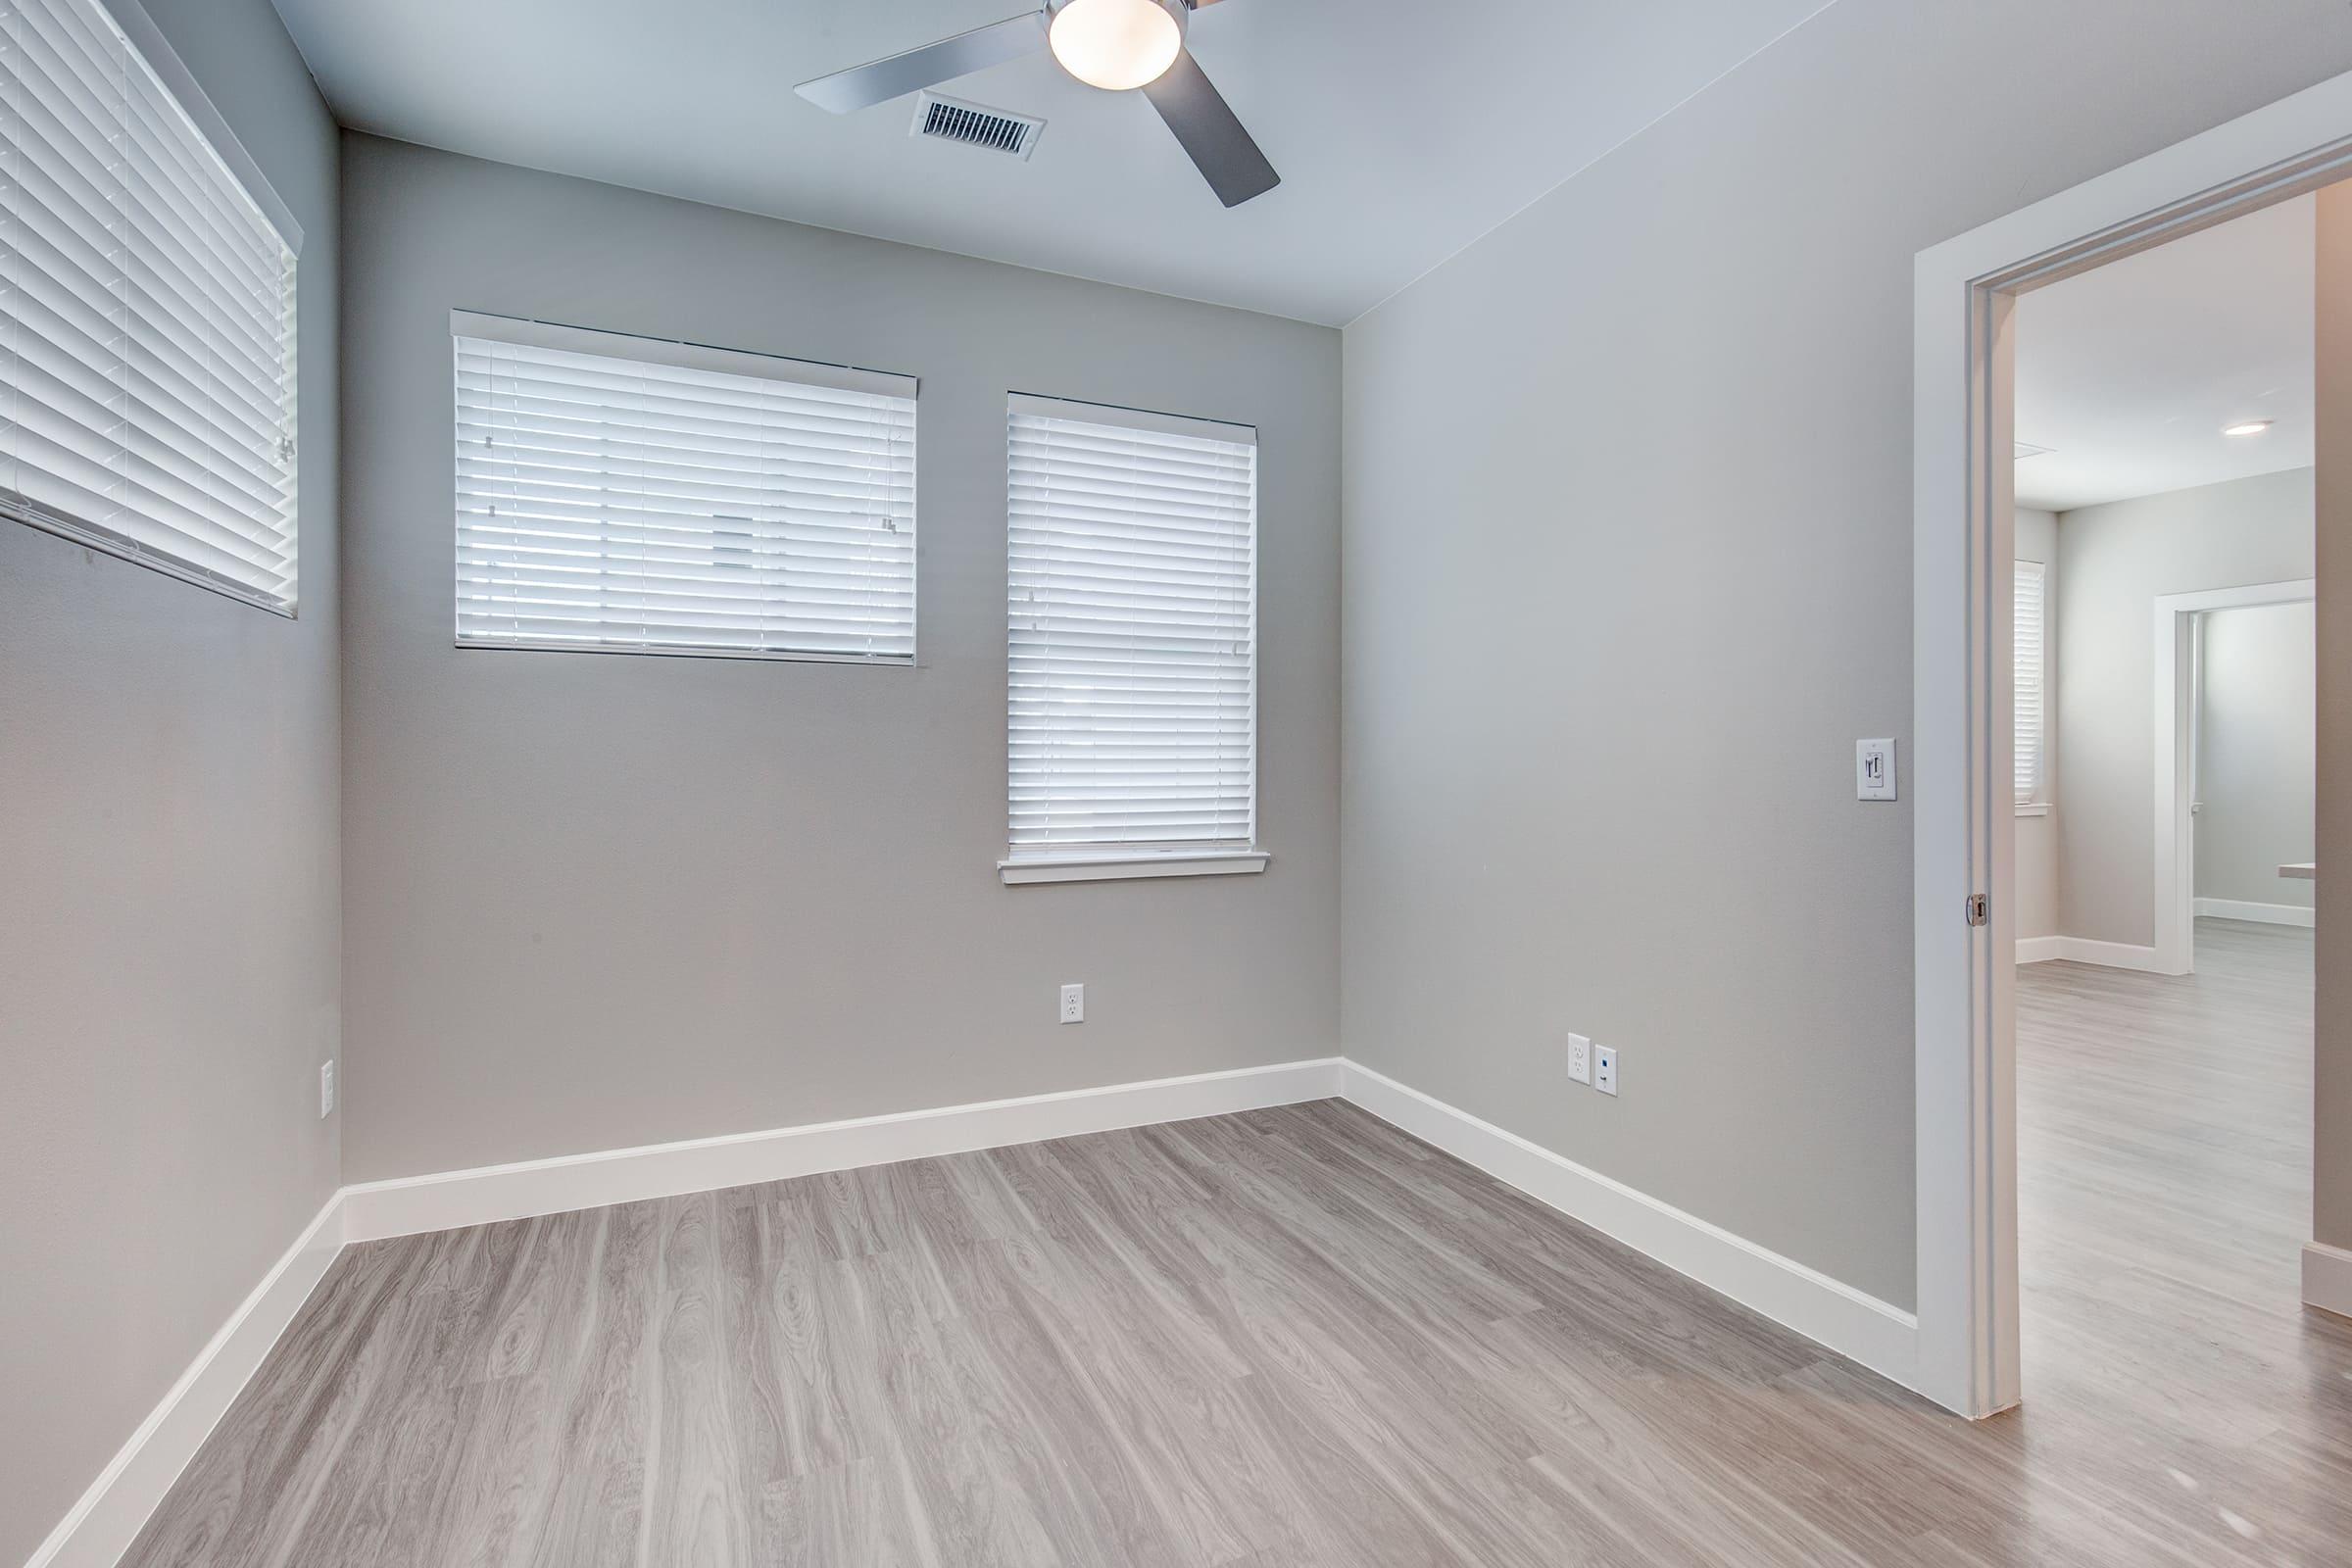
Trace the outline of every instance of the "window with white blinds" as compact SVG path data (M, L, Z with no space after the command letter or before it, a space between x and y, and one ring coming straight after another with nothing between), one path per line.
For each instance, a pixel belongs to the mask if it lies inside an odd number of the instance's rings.
M915 460L916 382L910 378L753 354L461 313L453 317L456 379L456 629L462 645L911 664L916 637Z
M2015 719L2015 802L2021 806L2042 802L2045 778L2046 695L2045 568L2042 563L2020 561L2015 563L2014 658Z
M1009 833L1012 860L1250 850L1254 843L1256 442L1252 428L1017 396L1009 407Z
M121 22L96 0L0 0L0 514L285 613L294 612L297 584L296 227L143 12L124 4Z

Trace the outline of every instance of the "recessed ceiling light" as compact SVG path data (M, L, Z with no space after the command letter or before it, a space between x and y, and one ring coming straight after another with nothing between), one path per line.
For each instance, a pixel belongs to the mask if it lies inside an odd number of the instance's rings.
M2260 419L2237 422L2225 426L2222 432L2225 436L2235 437L2248 437L2261 434L2270 428L2274 421L2267 419Z

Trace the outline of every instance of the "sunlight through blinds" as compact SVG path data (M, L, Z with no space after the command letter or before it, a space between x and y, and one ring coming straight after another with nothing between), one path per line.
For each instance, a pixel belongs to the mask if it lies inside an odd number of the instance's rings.
M759 355L462 314L454 318L457 426L457 636L460 644L910 663L915 654L915 384L912 379Z
M297 598L296 249L300 233L256 177L251 192L227 160L246 161L176 60L151 35L152 62L96 0L0 0L0 513L289 614ZM165 79L182 84L215 135L208 135Z
M1009 835L1015 858L1113 848L1123 853L1250 848L1254 836L1256 436L1250 428L1016 396L1009 407Z
M2015 680L2015 800L2018 805L2037 804L2043 787L2046 722L2045 568L2041 563L2018 561L2015 564L2014 659Z

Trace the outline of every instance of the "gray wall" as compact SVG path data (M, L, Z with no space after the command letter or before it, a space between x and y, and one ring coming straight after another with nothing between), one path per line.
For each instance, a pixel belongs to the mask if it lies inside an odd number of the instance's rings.
M317 1117L316 1067L336 1049L339 980L336 527L336 132L268 0L147 0L148 8L307 232L299 272L302 618L290 621L15 523L0 520L0 1563L31 1552L336 1186L336 1122Z
M352 1181L1329 1054L1337 1048L1338 332L507 168L354 134L346 137L347 838L349 1121L344 1173ZM920 375L920 668L453 649L451 311L453 306L861 365ZM994 867L1004 849L1004 402L1011 388L1256 423L1261 429L1261 828L1274 862L1263 876L1005 888ZM1067 980L1088 985L1086 1024L1057 1026L1054 993Z
M2212 612L2203 617L2204 629L2194 882L2195 897L2312 908L2313 883L2278 876L2278 866L2314 859L2316 651L2314 605L2300 603Z
M1343 1030L1352 1056L1892 1303L1914 1298L1910 807L1853 800L1854 738L1906 732L1910 708L1912 284L1917 250L2352 66L2352 11L2327 0L2219 6L2175 0L1926 0L1835 5L1348 329L1346 475ZM1623 1047L1622 1097L1608 1101L1566 1081L1563 1037L1573 1027Z
M2311 577L2313 573L2313 471L2296 470L2072 511L2062 515L2059 528L2059 734L2064 762L2060 804L2060 930L2068 936L2136 946L2153 944L2154 689L2152 608L2157 595Z
M2021 940L2057 935L2058 819L2048 812L2018 815L2015 824L2015 894L2018 906L2016 935ZM2057 560L2057 517L2053 513L2021 507L2016 510L2015 559L2041 563L2044 567L2044 711L2047 728L2044 738L2044 802L2053 803L2057 796L2057 729L2052 702L2059 677L2056 644L2058 572Z

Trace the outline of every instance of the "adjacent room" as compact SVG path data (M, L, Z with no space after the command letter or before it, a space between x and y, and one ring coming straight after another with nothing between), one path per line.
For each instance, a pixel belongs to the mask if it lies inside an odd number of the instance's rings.
M2352 1551L2352 937L2320 874L2352 841L2352 12L2328 0L1730 0L1419 7L1384 0L0 0L0 1563L38 1568L612 1564L1238 1568L2336 1564Z
M2330 1366L2305 1333L2299 1253L2313 1206L2316 692L2314 373L2320 208L2347 194L2337 187L2278 203L2057 282L2019 301L2016 328L2014 752L2020 1235L2026 1396L2058 1395L2148 1431L2329 1429L2328 1404L2304 1405Z

